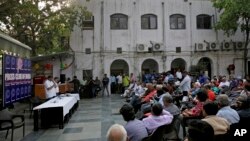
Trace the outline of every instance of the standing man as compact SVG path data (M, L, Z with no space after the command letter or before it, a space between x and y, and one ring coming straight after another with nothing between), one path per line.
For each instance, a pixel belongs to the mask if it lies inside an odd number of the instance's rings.
M182 79L182 72L181 74L180 68L178 68L175 74L178 81L181 81Z
M110 95L109 92L108 87L109 81L109 77L108 79L107 74L104 74L104 77L102 81L103 85L103 89L102 96L104 96L105 88L107 91L107 95L109 96Z
M45 89L46 95L46 99L48 99L48 100L56 96L56 88L57 86L55 81L54 81L52 76L48 76L47 80L44 82Z
M115 78L114 74L111 74L110 81L111 79L111 94L114 93L115 93L116 80L116 76Z
M77 78L77 76L74 76L72 81L69 83L73 83L74 87L73 93L74 92L75 93L79 93L80 83L80 82Z
M117 79L118 87L117 88L118 94L121 94L122 92L122 81L123 79L121 73L115 78Z
M181 82L179 86L182 91L183 97L182 102L183 100L183 102L188 100L188 94L191 88L191 80L190 76L189 76L187 71L184 71L183 74L183 80Z

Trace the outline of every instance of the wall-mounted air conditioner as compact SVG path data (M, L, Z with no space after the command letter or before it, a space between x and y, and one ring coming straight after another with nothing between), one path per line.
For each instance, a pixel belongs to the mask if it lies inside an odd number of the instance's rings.
M209 45L209 50L214 51L216 51L220 49L220 44L216 42L210 42Z
M148 46L145 44L137 44L136 47L136 51L139 52L148 52Z
M233 50L234 46L233 42L229 41L231 42L224 42L223 45L223 50Z
M244 50L245 46L245 43L243 42L235 42L235 49L238 50Z
M152 48L154 52L163 51L164 51L164 45L161 43L153 43L153 47Z
M206 43L196 43L195 46L196 51L198 52L202 52L207 51L207 48L208 44Z

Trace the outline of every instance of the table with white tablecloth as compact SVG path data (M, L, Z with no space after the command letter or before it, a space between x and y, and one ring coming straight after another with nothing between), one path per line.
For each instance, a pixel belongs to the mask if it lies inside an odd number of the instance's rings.
M59 129L63 128L64 122L67 120L69 120L69 118L73 113L73 111L77 109L78 105L79 98L79 94L64 94L53 98L44 103L33 108L34 112L34 130L38 130L39 128L39 118L41 121L41 128L47 128L53 124L59 124Z

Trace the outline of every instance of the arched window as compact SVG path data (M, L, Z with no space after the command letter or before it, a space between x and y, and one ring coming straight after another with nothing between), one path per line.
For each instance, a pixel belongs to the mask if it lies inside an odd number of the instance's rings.
M110 23L111 29L128 29L128 16L123 14L113 14L112 16L111 14L111 19Z
M197 29L211 29L212 28L211 23L211 16L210 15L202 14L200 15L198 15L197 18Z
M174 14L170 16L170 29L185 29L186 28L185 21L185 16L180 14Z
M142 15L141 18L141 29L157 29L157 16L153 14L144 14L146 15Z

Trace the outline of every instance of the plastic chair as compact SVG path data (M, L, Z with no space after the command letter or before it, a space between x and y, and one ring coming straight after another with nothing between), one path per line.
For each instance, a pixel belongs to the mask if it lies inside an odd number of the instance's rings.
M5 109L1 111L0 112L0 131L2 131L7 130L6 137L5 135L5 139L7 139L9 130L11 129L12 130L11 135L11 141L13 141L14 130L18 128L23 127L23 138L25 134L25 122L24 115L16 115L10 112L6 109Z

